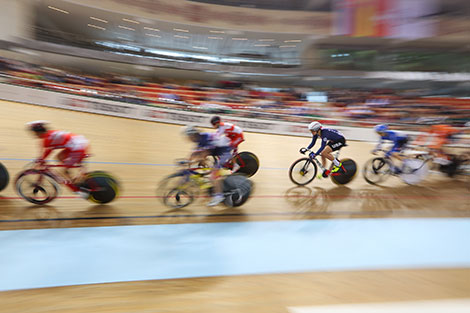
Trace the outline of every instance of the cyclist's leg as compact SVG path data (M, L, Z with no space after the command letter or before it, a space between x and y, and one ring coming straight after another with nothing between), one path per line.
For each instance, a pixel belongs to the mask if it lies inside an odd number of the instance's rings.
M334 156L332 152L340 150L345 144L345 140L343 139L335 142L331 142L333 141L328 142L327 146L329 153L327 157L332 161L333 165L332 172L336 172L340 169L344 169L341 162Z
M87 199L89 195L88 191L76 185L76 182L81 179L84 174L84 169L80 168L78 175L77 174L74 178L70 173L71 168L75 166L80 166L83 160L86 156L86 149L79 149L75 150L69 150L64 154L65 158L62 159L62 162L65 166L65 170L64 174L68 181L67 181L66 185L73 191L79 194L83 198Z
M332 149L329 145L327 145L320 154L320 155L322 159L322 164L326 169L326 159L327 159L333 162L334 158L332 154L331 155Z
M385 156L397 161L400 165L396 165L393 161L392 164L391 169L393 173L398 174L402 172L402 167L403 157L401 156L401 152L403 151L406 146L407 140L402 140L394 143L394 145L391 150L388 151Z
M65 177L67 181L66 185L70 184L72 180L72 179L70 175L70 167L74 164L70 164L69 158L70 159L71 150L69 149L64 149L56 155L56 159L62 164L66 166L61 170L61 174Z
M218 204L224 200L222 183L221 176L221 171L223 167L230 159L232 157L231 150L222 148L219 149L215 148L214 151L214 155L218 156L218 159L211 173L210 178L213 183L214 189L214 196L208 204L210 206L214 206Z

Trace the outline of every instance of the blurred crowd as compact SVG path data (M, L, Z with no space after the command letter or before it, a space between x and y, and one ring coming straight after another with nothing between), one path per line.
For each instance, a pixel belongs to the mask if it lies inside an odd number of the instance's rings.
M440 119L451 125L460 126L470 120L470 99L448 97L427 97L419 96L409 91L383 90L323 89L262 87L258 84L229 81L221 81L214 83L195 81L178 82L174 81L149 81L142 78L106 73L98 77L85 73L79 73L69 70L47 67L9 59L0 59L0 71L7 76L6 81L10 83L74 94L131 103L203 112L230 114L242 117L304 122L314 119L327 120L329 124L339 124L353 126L367 126L378 123L392 123L399 129L413 129L418 127L423 118ZM322 97L311 97L312 94L322 94Z

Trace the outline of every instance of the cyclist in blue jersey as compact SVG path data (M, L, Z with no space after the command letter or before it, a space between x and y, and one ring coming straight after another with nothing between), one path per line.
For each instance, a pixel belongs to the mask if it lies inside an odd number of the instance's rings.
M407 143L409 139L407 135L400 133L396 131L389 130L388 125L384 124L379 124L374 127L375 132L379 134L380 138L379 142L375 148L372 152L372 154L376 154L380 150L382 146L385 141L389 141L393 142L393 147L385 153L385 157L390 158L394 158L402 162L402 158L399 153L405 148ZM397 174L401 173L401 168L393 166L392 171Z
M322 164L325 169L326 167L326 159L332 161L334 166L331 170L325 170L322 174L323 177L327 177L331 173L338 172L341 168L345 173L345 170L340 161L333 156L332 152L340 149L346 145L346 140L344 136L340 131L334 129L328 128L324 128L319 122L315 121L310 123L308 127L313 136L312 140L310 144L307 148L301 148L300 151L303 155L309 149L311 149L315 145L316 141L320 136L321 140L321 145L317 152L311 152L310 157L315 157L316 155L320 155L322 159Z
M222 191L222 185L220 179L220 169L232 158L230 142L228 138L224 136L220 136L215 133L209 133L199 132L195 127L187 126L184 130L184 132L192 142L197 143L197 145L191 154L188 162L204 162L207 156L211 155L217 157L217 162L209 175L214 187L214 196L208 204L208 206L214 206L225 200Z

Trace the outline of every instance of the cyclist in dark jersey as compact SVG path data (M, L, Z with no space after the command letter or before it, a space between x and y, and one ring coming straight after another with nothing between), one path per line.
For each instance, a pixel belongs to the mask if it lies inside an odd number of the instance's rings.
M220 170L222 169L223 165L227 163L232 156L231 152L232 148L227 137L219 135L216 133L208 133L200 132L195 127L187 126L184 130L185 135L188 136L191 141L197 144L189 159L190 162L203 162L207 156L211 155L218 158L216 163L209 176L214 186L214 196L208 204L208 206L215 206L224 200L224 197L222 193L222 187Z
M310 144L307 148L301 148L300 152L304 154L307 150L313 147L320 136L321 140L321 145L317 152L311 152L309 157L315 157L316 155L320 155L322 159L322 164L325 169L326 167L326 159L327 159L333 162L333 168L330 170L325 170L322 174L323 177L327 177L331 173L338 172L341 168L345 173L345 170L340 161L333 156L332 152L340 149L346 145L346 140L344 136L340 131L334 129L328 128L324 128L319 122L313 121L315 122L310 123L308 127L313 136L312 140Z

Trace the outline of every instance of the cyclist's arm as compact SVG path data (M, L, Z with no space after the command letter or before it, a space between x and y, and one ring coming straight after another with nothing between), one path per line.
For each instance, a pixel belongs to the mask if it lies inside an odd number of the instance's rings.
M395 133L391 131L387 131L384 136L381 136L377 145L375 149L377 151L381 149L382 147L382 146L386 140L391 141L395 144L397 139Z
M383 141L382 136L379 140L379 141L374 150L376 151L380 150L383 144L384 140Z
M54 149L52 148L44 148L44 150L41 157L40 158L41 160L45 160Z
M312 137L312 141L311 142L307 148L307 149L311 149L315 144L318 137L318 135L316 135Z
M244 137L243 134L238 134L238 135L231 143L231 144L233 147L237 147L240 143L244 141Z
M189 162L191 163L203 161L209 154L209 151L205 149L197 149L192 152L190 157L189 158Z

